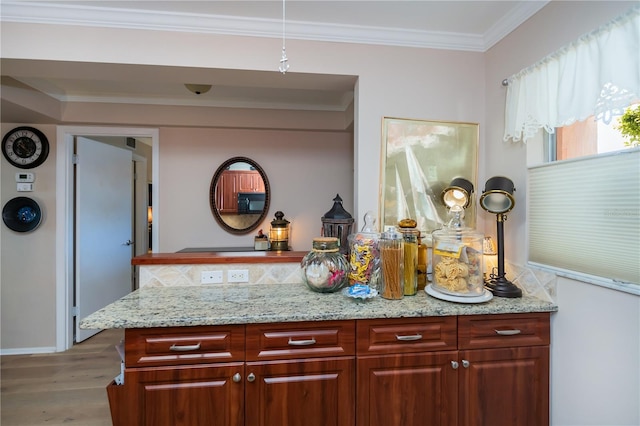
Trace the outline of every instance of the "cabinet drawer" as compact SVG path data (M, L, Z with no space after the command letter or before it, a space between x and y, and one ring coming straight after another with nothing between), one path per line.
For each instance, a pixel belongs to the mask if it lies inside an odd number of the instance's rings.
M405 353L431 351L453 350L457 349L456 322L456 317L427 317L423 318L379 319L357 321L357 355L395 353Z
M531 313L529 314L518 314L463 316L458 317L458 344L460 349L494 348L505 347L549 345L550 339L550 313Z
M355 321L323 321L318 322L281 323L273 324L252 324L247 326L246 333L246 357L247 361L258 360L267 360L318 357L355 355L355 345L354 341L355 329Z
M180 327L141 329L125 329L125 366L132 367L163 365L195 364L217 362L244 361L244 342L245 334L243 325L229 325L231 326Z

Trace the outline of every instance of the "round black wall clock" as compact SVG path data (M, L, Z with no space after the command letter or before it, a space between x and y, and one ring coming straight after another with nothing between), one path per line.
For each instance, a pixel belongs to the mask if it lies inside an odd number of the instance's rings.
M28 169L36 167L42 164L46 159L49 153L49 143L45 135L37 129L24 126L15 128L8 132L4 137L2 141L2 152L5 158L13 165L19 168Z
M19 232L28 232L34 230L40 225L42 218L41 208L35 200L27 197L17 197L8 201L3 208L2 213L2 217L5 225L14 231Z

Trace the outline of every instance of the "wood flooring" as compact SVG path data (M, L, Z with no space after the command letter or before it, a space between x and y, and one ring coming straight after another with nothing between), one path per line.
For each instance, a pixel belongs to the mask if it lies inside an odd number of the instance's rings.
M1 357L0 396L0 426L68 425L89 426L112 426L106 391L106 387L120 371L120 361L115 346L124 336L123 330L105 330L62 353L26 355L9 355Z

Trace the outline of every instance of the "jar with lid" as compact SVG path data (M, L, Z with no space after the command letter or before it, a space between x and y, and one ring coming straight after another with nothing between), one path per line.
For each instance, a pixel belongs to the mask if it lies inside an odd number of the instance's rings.
M364 225L361 232L355 233L348 236L349 252L349 285L360 284L369 286L379 291L380 270L379 241L379 235L375 229L375 218L371 212L367 212L364 217Z
M348 275L347 277L348 265L346 259L339 251L339 243L337 238L333 237L319 237L313 239L312 250L305 256L301 262L302 276L305 283L310 289L317 292L326 293L335 292L345 287L348 283Z
M380 294L383 298L394 300L402 299L404 294L404 266L403 239L402 235L394 229L390 229L382 234L379 242L381 263L381 287Z
M472 297L482 295L484 290L483 271L483 258L482 254L483 242L483 235L470 228L464 227L462 220L457 222L432 233L432 263L433 273L432 288L439 292L456 296L465 296ZM462 226L454 225L461 222Z
M403 219L398 224L399 230L403 237L403 295L410 296L416 295L418 287L418 238L420 233L416 228L417 222L412 219Z

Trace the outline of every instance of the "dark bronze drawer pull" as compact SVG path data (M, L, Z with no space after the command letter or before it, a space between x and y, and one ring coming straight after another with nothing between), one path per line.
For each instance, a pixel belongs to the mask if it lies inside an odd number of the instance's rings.
M290 337L288 343L288 344L292 346L305 346L312 345L316 343L316 340L312 338L313 339L305 340L292 340Z
M494 330L498 335L507 336L516 335L521 333L521 330L517 329L514 329L510 330Z
M396 335L396 339L400 341L414 341L423 339L421 334L416 334L414 335L408 335L404 336Z
M177 345L175 344L170 347L171 352L172 351L177 351L181 352L188 351L193 351L198 350L202 347L200 342L194 345Z

